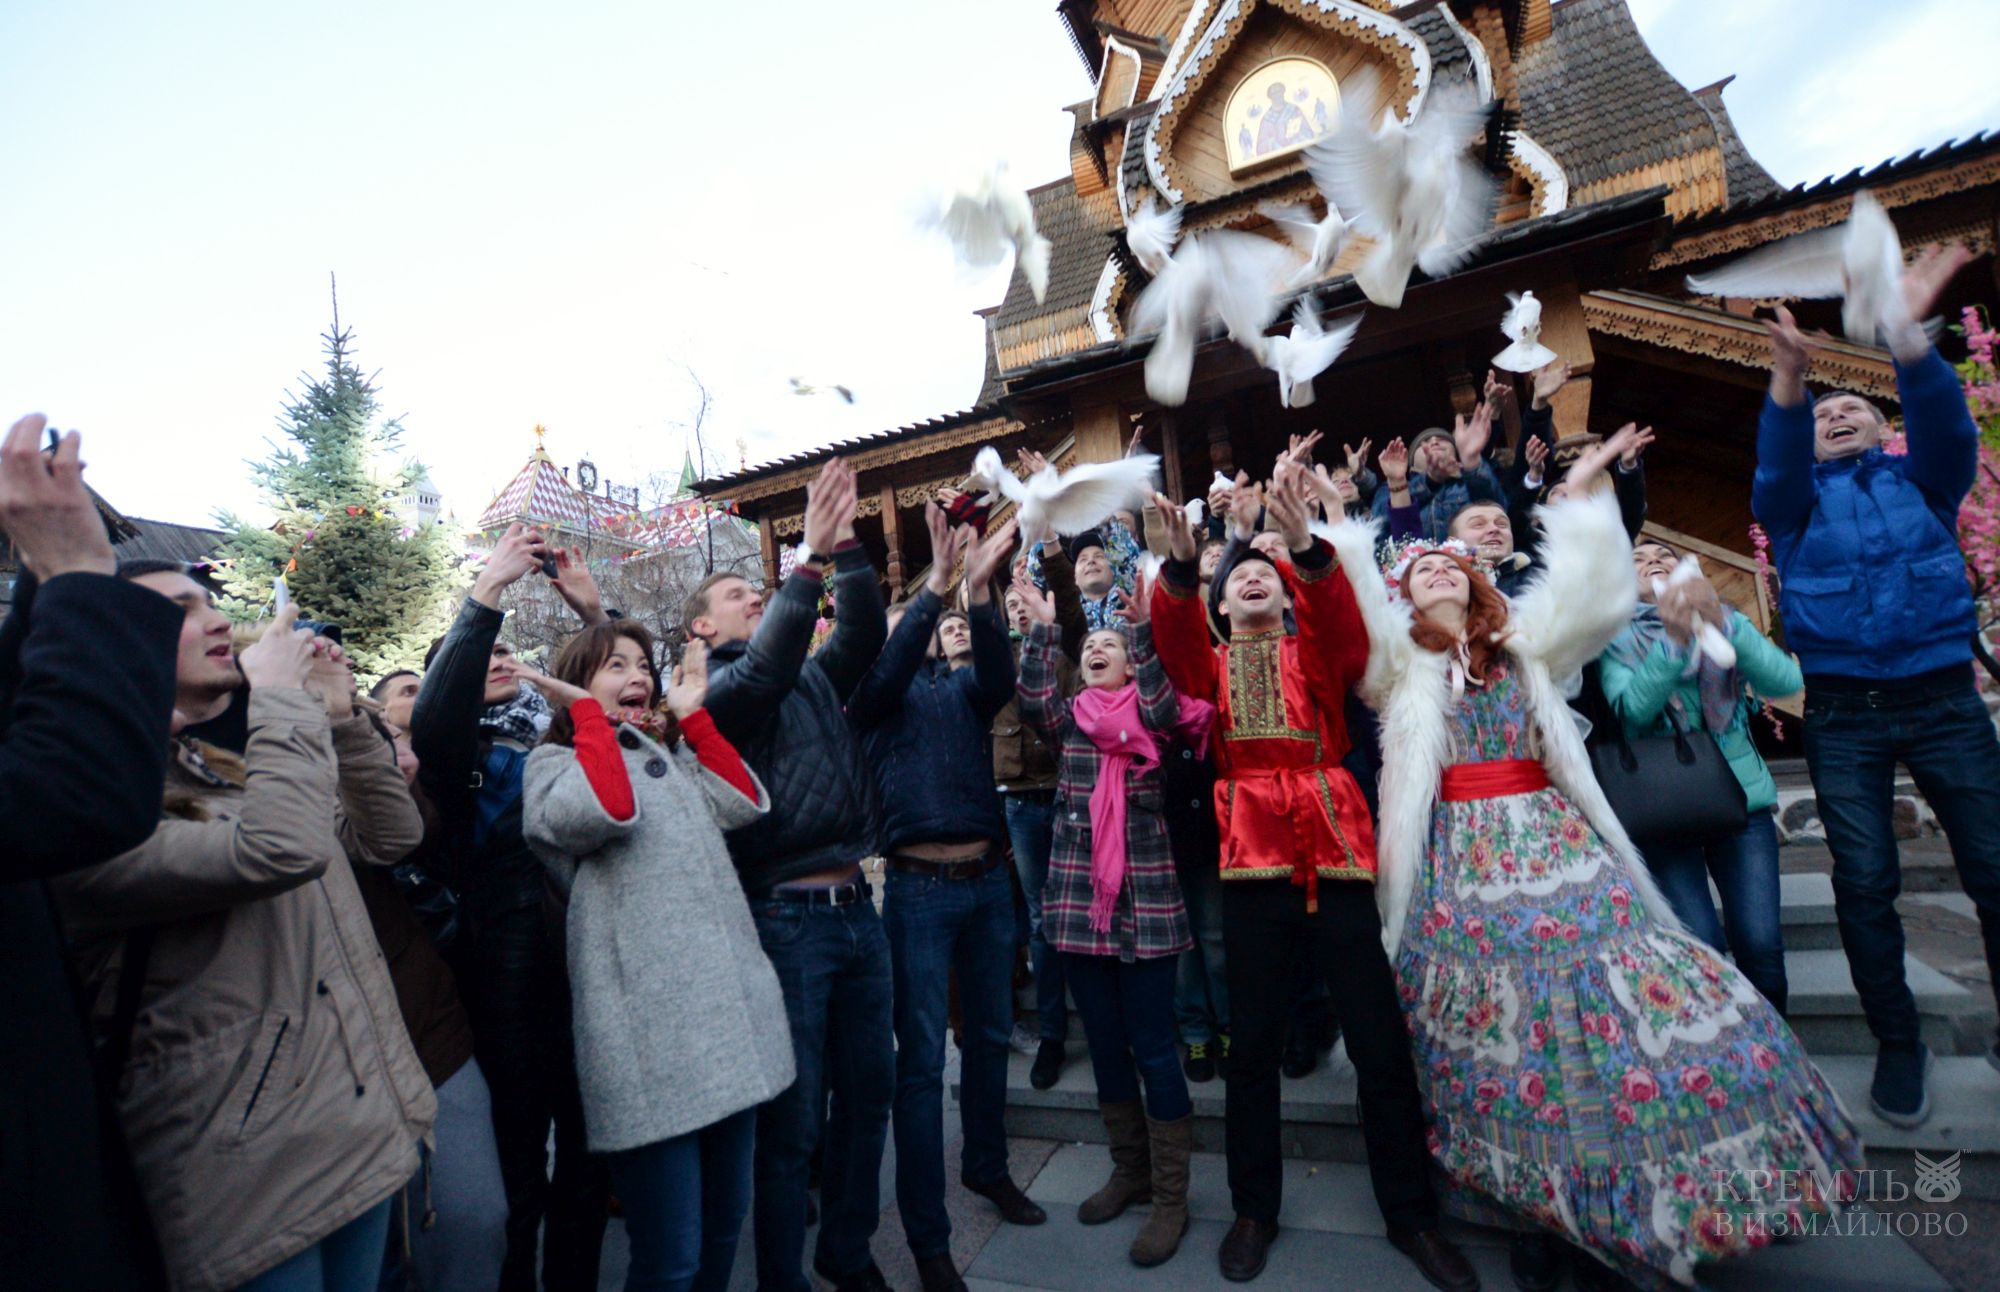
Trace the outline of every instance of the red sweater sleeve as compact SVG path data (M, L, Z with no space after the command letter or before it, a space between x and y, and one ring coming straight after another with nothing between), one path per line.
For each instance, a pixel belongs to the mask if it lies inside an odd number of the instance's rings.
M598 702L588 697L573 702L569 711L575 731L573 748L576 758L599 801L609 816L618 821L629 821L635 816L636 806L631 784L613 728Z
M701 764L753 802L757 797L754 781L736 749L718 729L705 709L698 709L680 720L681 730Z

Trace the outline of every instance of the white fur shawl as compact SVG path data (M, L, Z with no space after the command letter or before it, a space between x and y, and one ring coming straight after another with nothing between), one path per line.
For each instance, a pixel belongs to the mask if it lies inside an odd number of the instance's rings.
M1626 865L1631 886L1665 928L1681 928L1594 779L1583 743L1555 681L1581 669L1629 622L1637 594L1628 541L1613 497L1607 491L1538 509L1544 540L1541 575L1513 601L1507 650L1527 695L1551 782L1586 818ZM1376 559L1376 526L1367 522L1345 521L1315 530L1332 544L1355 593L1370 639L1370 656L1360 694L1380 715L1382 752L1377 892L1386 946L1392 957L1397 949L1429 835L1431 812L1447 754L1450 695L1445 655L1420 649L1410 637L1411 611L1407 601L1390 598Z

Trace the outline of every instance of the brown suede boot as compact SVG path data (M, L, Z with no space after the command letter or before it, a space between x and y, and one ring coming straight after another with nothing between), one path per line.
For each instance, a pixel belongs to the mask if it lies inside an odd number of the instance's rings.
M1172 1258L1189 1223L1187 1204L1192 1136L1192 1116L1169 1122L1148 1121L1150 1136L1152 1211L1130 1248L1130 1259L1140 1267L1154 1267Z
M1078 1218L1082 1224L1093 1225L1107 1222L1122 1214L1132 1203L1149 1201L1153 1180L1145 1116L1140 1102L1101 1104L1101 1114L1108 1133L1113 1170L1107 1184L1079 1205Z

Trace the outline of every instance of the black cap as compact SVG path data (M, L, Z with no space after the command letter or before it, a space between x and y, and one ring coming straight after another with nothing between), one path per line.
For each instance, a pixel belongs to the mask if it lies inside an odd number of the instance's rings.
M1208 609L1211 626L1218 636L1226 641L1229 634L1228 618L1223 609L1226 582L1234 569L1249 561L1263 562L1282 573L1279 563L1263 552L1245 543L1224 566L1219 563L1209 587Z
M1063 539L1063 550L1073 563L1082 551L1093 546L1102 550L1105 546L1104 540L1097 530L1091 529Z

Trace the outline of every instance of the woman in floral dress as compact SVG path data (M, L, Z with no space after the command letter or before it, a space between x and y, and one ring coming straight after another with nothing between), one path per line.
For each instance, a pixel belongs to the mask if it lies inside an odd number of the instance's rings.
M1414 543L1395 556L1386 580L1374 558L1372 529L1347 522L1328 533L1356 590L1372 645L1363 693L1383 714L1379 901L1432 1124L1432 1159L1448 1179L1447 1206L1464 1218L1515 1228L1514 1277L1522 1288L1555 1287L1562 1239L1595 1258L1575 1261L1580 1287L1692 1285L1697 1265L1752 1249L1851 1194L1863 1147L1845 1112L1775 1010L1717 953L1683 932L1603 798L1554 681L1591 660L1631 617L1629 546L1611 497L1586 487L1623 446L1616 436L1572 469L1577 496L1542 510L1547 568L1542 581L1508 603L1462 545Z

